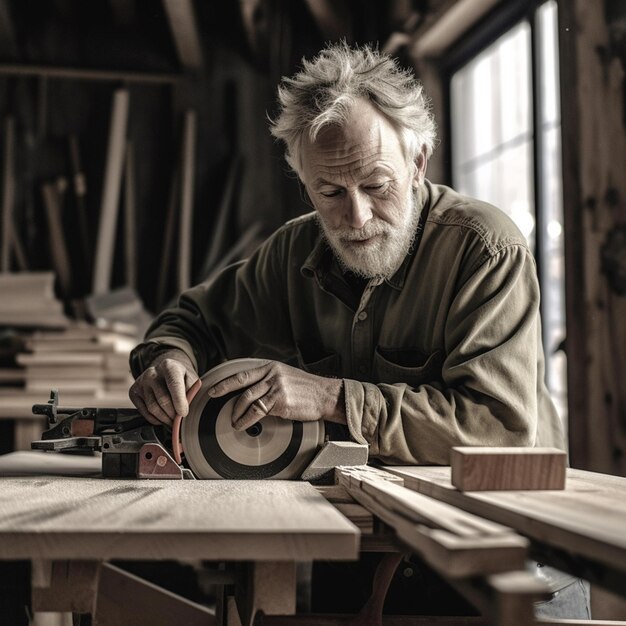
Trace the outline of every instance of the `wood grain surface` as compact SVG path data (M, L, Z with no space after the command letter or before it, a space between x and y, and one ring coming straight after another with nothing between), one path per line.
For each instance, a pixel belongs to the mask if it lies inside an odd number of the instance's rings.
M567 468L567 483L565 491L476 492L472 493L460 492L451 485L449 467L418 466L408 467L389 466L385 469L403 478L407 487L480 516L508 526L530 538L621 570L626 572L626 478Z
M359 530L347 520L308 483L289 481L147 481L49 477L0 478L0 559L36 558L43 559L160 559L181 558L231 560L305 560L320 559L343 560L358 558Z
M451 482L458 490L467 491L564 489L565 485L566 452L553 448L487 447L453 447L450 458L451 470Z

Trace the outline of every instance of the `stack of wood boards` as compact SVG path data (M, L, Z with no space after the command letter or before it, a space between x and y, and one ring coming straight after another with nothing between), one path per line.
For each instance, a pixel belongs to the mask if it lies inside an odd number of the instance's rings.
M128 362L130 350L138 343L136 338L110 328L103 329L84 323L73 322L68 328L58 331L42 330L32 333L25 341L28 352L19 353L16 358L23 381L23 386L5 386L0 389L0 417L28 417L31 413L33 404L47 402L51 389L59 389L59 405L75 407L131 407L127 392L132 382Z
M19 273L0 273L0 326L50 328L67 328L71 321L64 315L62 303L56 299L54 292L54 283L55 275L51 272L23 272Z
M370 467L343 467L336 470L337 481L361 504L395 530L397 537L438 571L451 578L460 578L513 570L523 570L529 543L509 528L483 519L405 488L401 478Z
M49 392L51 387L57 387L61 393L84 393L101 395L105 392L126 392L132 381L129 371L128 362L129 353L136 343L135 339L115 332L105 331L86 325L76 325L62 332L40 331L33 334L27 341L27 347L31 352L18 355L17 362L26 368L26 390L36 392Z

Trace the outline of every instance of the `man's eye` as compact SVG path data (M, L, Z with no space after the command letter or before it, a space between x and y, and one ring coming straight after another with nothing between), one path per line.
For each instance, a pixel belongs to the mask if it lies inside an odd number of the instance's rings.
M322 196L329 198L331 198L339 196L341 192L341 190L337 189L338 190L322 191L320 192Z
M366 186L366 190L371 191L384 191L388 188L388 183L386 182L382 182L384 183L372 184Z

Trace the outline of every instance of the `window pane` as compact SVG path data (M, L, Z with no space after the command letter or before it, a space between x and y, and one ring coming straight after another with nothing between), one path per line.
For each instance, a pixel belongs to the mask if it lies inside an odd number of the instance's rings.
M537 8L533 25L535 29L537 83L540 88L536 125L537 137L533 135L531 28L529 21L519 23L455 73L451 81L452 172L454 185L460 192L490 202L509 215L524 234L532 250L541 245L541 264L542 314L546 359L546 380L561 416L567 418L566 361L564 351L559 349L565 336L563 219L561 182L557 7L556 0L549 0ZM537 140L541 164L538 181L534 179L534 141ZM535 211L541 211L541 232L536 232ZM535 208L535 184L539 192Z
M462 193L490 202L512 217L533 248L535 238L534 233L535 225L533 199L532 98L530 67L530 28L528 23L522 22L506 33L453 76L451 86L452 110L453 170L454 185Z

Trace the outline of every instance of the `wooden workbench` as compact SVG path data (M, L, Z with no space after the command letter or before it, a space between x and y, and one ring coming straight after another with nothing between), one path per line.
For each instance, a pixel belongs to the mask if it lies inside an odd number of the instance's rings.
M598 584L622 596L626 596L626 478L567 468L565 490L524 491L461 492L452 486L450 479L450 467L435 467L427 466L399 467L389 466L384 469L404 478L404 486L482 517L508 526L531 540L536 556L550 564Z
M88 478L47 477L3 478L0 483L0 559L38 558L43 559L151 559L268 560L357 559L360 533L308 483L291 481L214 481L108 480Z
M145 586L123 576L116 568L101 564L112 559L233 561L247 565L245 585L249 595L238 604L243 623L250 624L257 609L286 615L295 612L295 562L320 559L349 560L358 559L360 531L308 483L291 481L211 481L111 480L81 477L34 476L0 478L0 560L29 560L32 565L33 602L36 610L90 612L109 616L102 623L125 623L128 617L113 614L123 607L119 593L147 596L147 606L160 606L150 624L173 623L162 620L170 600ZM180 623L210 623L200 607L186 606L189 613ZM183 607L175 606L167 619L182 615ZM97 594L101 607L92 606Z

